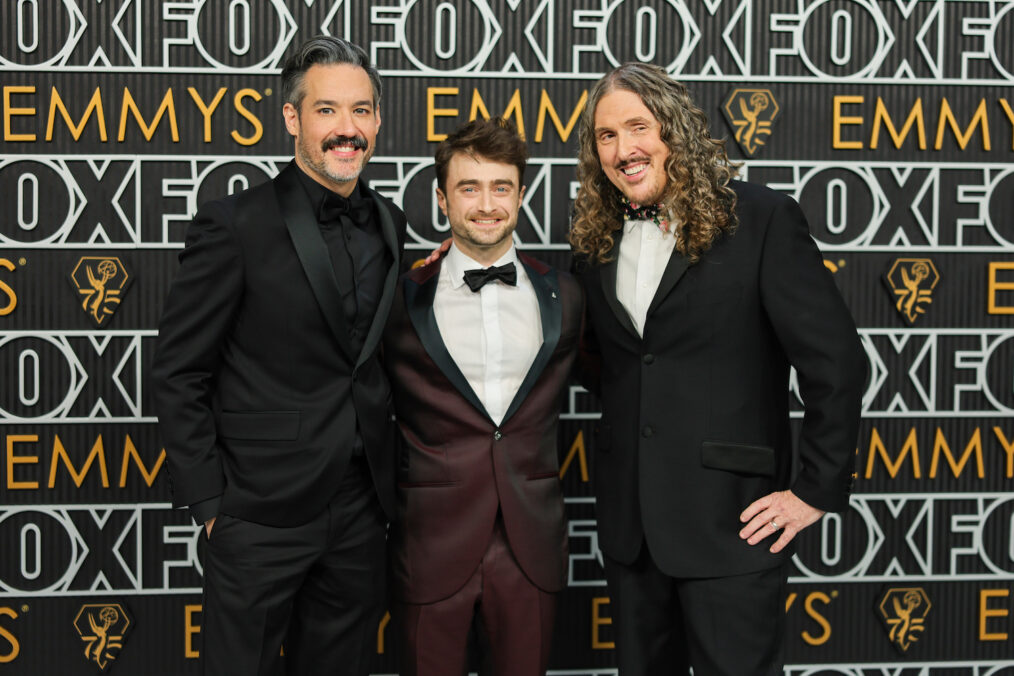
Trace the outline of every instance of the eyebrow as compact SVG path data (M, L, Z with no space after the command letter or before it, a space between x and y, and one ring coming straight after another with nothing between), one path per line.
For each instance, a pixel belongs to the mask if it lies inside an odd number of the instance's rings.
M462 179L455 184L455 187L470 186L477 186L482 183L477 179ZM512 187L516 185L514 181L507 179L496 179L491 182L495 186L506 185Z
M638 123L650 124L651 120L642 116L636 116L623 121L619 126L625 126ZM603 131L607 131L612 129L612 127L597 127L593 130L597 133Z
M315 107L316 106L324 105L333 107L339 105L337 101L319 99L314 102ZM369 99L357 101L352 103L352 107L359 107L366 106L373 107L373 101Z

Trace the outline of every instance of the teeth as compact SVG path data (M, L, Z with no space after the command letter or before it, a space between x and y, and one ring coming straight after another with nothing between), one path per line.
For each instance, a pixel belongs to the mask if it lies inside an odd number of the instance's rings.
M640 164L629 167L623 168L622 170L626 175L631 176L639 173L645 169L647 165L645 164Z

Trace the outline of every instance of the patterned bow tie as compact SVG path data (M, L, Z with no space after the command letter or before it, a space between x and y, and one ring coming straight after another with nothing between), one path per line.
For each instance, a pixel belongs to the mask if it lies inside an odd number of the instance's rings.
M631 202L624 197L621 197L620 204L625 220L644 221L654 222L664 234L669 232L669 221L661 216L662 210L660 204L642 205Z
M479 291L487 282L497 280L511 286L516 286L517 282L517 273L514 261L500 266L495 266L482 269L477 269L469 270L464 272L464 281L474 293Z
M329 224L338 221L342 215L347 216L356 226L368 226L372 213L372 200L368 198L348 199L330 191L325 194L318 211L318 221L322 224Z

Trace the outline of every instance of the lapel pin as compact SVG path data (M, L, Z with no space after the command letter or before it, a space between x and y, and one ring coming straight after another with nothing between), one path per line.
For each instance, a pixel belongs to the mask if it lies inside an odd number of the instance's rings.
M551 291L551 297L555 299L557 296L555 291Z

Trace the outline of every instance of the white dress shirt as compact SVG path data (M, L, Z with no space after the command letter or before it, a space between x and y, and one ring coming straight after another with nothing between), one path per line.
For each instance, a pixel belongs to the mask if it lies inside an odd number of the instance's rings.
M639 335L644 337L644 323L648 316L648 309L662 279L662 275L676 245L676 239L672 232L662 232L654 221L625 221L624 226L624 235L620 242L620 258L617 262L617 298L627 311Z
M487 282L478 292L473 292L464 282L464 271L487 267L473 260L452 244L442 263L433 305L437 326L449 353L494 422L499 425L533 362L543 340L540 311L534 289L513 247L493 265L498 266L514 261L517 270L517 286L509 286L500 281Z
M616 294L619 301L630 317L637 332L642 337L648 309L655 295L663 273L675 248L676 240L672 232L663 233L654 221L639 221L631 220L624 223L624 234L620 241L617 268Z

